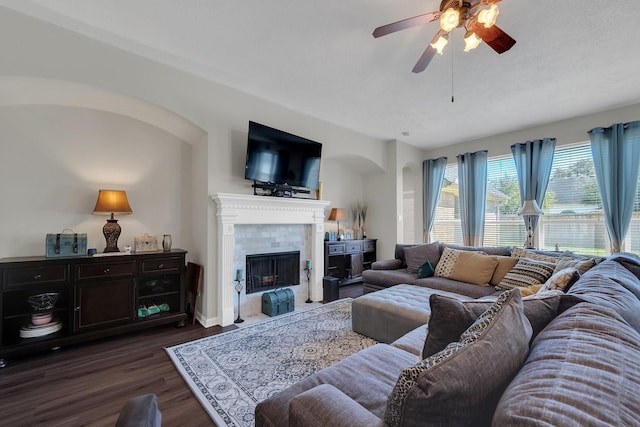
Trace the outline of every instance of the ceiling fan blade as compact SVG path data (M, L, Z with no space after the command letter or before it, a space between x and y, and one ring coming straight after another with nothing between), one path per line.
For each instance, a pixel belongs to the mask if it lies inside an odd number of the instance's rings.
M412 17L376 28L373 33L374 38L376 38L392 33L412 27L429 23L439 18L442 12L437 11Z
M419 73L425 70L437 52L430 44L436 42L440 36L446 33L444 30L439 30L436 34L419 59L412 70L413 73Z
M471 26L471 30L487 44L499 54L506 52L517 42L497 26L495 25L489 28L486 28L481 24L476 21Z

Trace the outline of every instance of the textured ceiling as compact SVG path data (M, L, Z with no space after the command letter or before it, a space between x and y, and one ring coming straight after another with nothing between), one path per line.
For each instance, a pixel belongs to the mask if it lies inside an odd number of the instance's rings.
M472 52L463 53L463 29L454 30L444 55L435 57L425 72L416 75L410 71L439 26L436 22L375 39L371 35L374 27L438 9L439 0L210 0L0 0L0 4L111 44L316 117L377 138L396 139L427 149L633 104L640 103L640 54L637 42L637 20L640 4L637 0L596 1L592 0L503 0L497 25L518 41L512 49L500 56L484 44Z

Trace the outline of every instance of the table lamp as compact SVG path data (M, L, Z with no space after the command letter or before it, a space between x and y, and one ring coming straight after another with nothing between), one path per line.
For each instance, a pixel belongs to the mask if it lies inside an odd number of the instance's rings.
M341 236L340 235L340 231L339 222L341 221L345 221L346 219L346 213L345 209L341 208L332 208L328 218L329 221L337 221L338 231L338 240L342 240Z
M527 234L524 247L532 249L535 248L534 241L534 233L532 228L532 224L531 217L534 216L538 217L544 214L537 203L537 201L532 199L533 200L525 200L522 207L518 212L518 215L527 216L528 224L527 230Z
M121 228L113 214L131 214L132 210L129 204L125 191L117 190L99 190L99 195L93 213L99 215L111 215L104 226L103 231L106 241L106 246L103 252L119 252L117 241L121 233Z

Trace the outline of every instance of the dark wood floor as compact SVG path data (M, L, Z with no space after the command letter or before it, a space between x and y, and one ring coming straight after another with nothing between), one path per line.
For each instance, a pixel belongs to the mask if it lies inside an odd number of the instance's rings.
M182 328L168 326L106 339L31 356L10 360L7 367L0 369L0 426L113 426L123 405L128 399L141 394L154 393L158 396L159 406L163 413L163 426L210 426L214 424L176 370L163 348L234 329L236 326L205 328L198 324L192 327L190 323ZM362 284L355 284L340 288L340 298L350 297L354 298L362 294Z

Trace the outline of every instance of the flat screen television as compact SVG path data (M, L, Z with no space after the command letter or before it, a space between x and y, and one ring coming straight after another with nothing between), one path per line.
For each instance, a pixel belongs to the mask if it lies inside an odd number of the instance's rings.
M305 138L250 121L249 126L245 173L245 179L283 186L302 187L310 189L318 189L322 144Z

